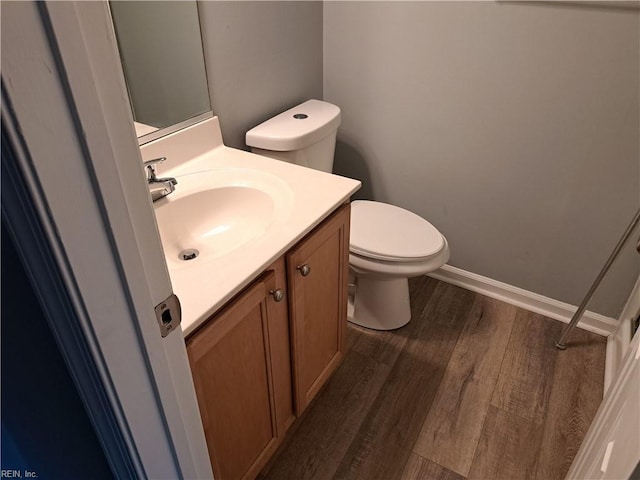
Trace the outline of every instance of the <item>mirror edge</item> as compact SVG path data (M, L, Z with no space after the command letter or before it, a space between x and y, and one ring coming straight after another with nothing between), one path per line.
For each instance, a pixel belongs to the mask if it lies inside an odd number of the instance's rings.
M137 137L139 146L150 142L159 138L170 134L196 124L213 117L214 115L212 110L208 111L173 125L156 130L148 134Z

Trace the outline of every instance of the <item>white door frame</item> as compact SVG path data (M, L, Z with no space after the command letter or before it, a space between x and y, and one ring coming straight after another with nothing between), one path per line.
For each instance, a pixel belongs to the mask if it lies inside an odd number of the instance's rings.
M632 322L640 313L640 276L639 276L618 319L618 325L614 333L607 338L606 359L605 366L604 389L605 395L615 380L622 367L623 361L627 352L632 339Z
M138 478L213 478L181 330L161 339L153 307L173 293L145 181L129 103L107 7L105 2L3 2L2 7L2 111L3 133L13 146L16 178L24 180L23 200L36 216L20 220L18 203L7 217L36 289L44 301L55 286L34 259L53 254L50 264L62 282L69 302L69 318L75 316L77 332L71 331L70 323L58 322L50 304L43 306L116 476L129 479L133 470ZM96 381L103 393L102 403L96 401ZM82 344L86 347L84 361L77 347ZM33 220L42 227L38 240ZM3 215L11 205L3 205ZM28 241L29 231L36 241ZM117 430L112 436L108 428Z
M637 398L640 390L640 334L635 334L627 350L618 372L607 392L587 432L567 474L566 480L599 479L615 480L624 478L635 479L640 468L640 428Z

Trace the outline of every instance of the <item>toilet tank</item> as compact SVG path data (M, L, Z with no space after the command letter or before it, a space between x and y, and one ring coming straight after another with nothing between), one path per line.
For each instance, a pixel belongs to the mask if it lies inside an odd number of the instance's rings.
M246 133L246 144L251 147L252 152L272 158L327 172L332 172L337 130L340 124L341 118L339 107L329 103L317 100L309 100L260 124Z

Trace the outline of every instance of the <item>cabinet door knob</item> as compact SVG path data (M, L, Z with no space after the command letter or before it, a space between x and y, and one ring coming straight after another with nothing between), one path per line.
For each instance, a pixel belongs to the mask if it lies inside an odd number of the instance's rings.
M296 267L300 272L301 275L303 276L307 276L309 275L311 271L311 267L309 265L306 264Z
M283 300L285 296L285 292L284 289L277 289L275 290L270 290L270 292L269 292L272 296L275 302L279 302Z

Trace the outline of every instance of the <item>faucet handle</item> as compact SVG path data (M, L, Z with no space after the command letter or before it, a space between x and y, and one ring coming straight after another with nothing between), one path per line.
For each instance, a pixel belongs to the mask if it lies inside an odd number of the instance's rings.
M156 181L157 178L156 175L155 165L165 161L167 157L160 157L144 161L143 162L147 175L148 182Z

